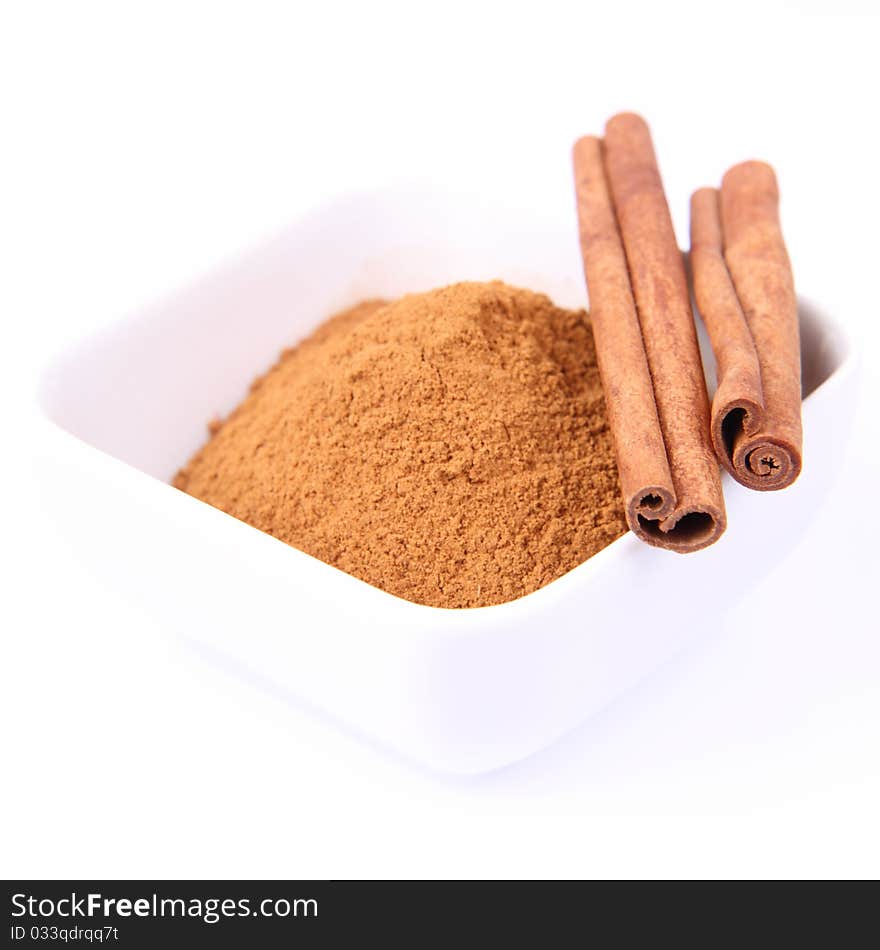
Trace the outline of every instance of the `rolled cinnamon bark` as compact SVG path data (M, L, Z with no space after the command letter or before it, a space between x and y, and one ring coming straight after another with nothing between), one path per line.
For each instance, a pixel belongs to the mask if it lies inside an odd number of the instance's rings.
M691 240L690 259L695 299L709 336L716 362L717 385L711 408L710 428L713 445L719 459L735 477L733 443L744 431L757 432L764 417L764 405L759 360L752 336L724 258L718 190L704 187L693 194L691 201Z
M676 243L647 126L638 116L619 115L607 123L605 143L588 136L575 143L574 160L581 244L599 366L615 445L628 525L645 542L681 552L697 551L718 539L726 524L718 465L711 447L708 429L708 404L682 259Z
M696 195L692 208L692 241L702 245L693 263L695 294L719 363L718 386L712 409L712 440L723 464L740 483L757 490L773 490L787 487L798 477L802 464L800 347L797 305L791 268L779 221L779 192L773 168L763 162L749 161L731 168L723 177L718 208L713 209L707 198ZM742 340L742 313L757 357L759 372L756 379L753 362L744 360L747 345L737 344L737 375L732 376L731 337ZM723 241L724 263L741 310L734 308L718 262L719 238ZM717 216L720 210L720 235Z
M745 162L730 169L721 181L721 220L724 237L724 256L758 353L764 397L763 420L755 420L750 430L744 425L732 439L732 469L735 477L749 487L766 491L788 487L800 474L803 434L801 427L801 348L794 280L779 221L779 189L773 169L763 162Z
M600 139L587 135L576 142L573 153L581 247L590 303L590 315L610 426L613 435L627 522L636 535L644 535L639 516L651 519L666 518L674 511L676 498L655 402L653 388L624 252L605 178Z

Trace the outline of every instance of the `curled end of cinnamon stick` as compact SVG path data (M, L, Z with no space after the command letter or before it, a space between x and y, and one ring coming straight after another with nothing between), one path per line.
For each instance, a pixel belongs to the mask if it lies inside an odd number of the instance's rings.
M786 439L783 435L762 431L763 409L741 400L736 404L729 404L726 412L719 414L717 426L713 425L713 441L725 466L740 483L752 489L764 491L780 490L792 484L800 474L802 463L800 448L793 440Z
M690 553L709 546L719 538L726 528L726 516L723 508L710 503L677 506L675 497L662 486L646 487L639 495L629 500L626 511L628 524L635 535L646 543L681 553Z
M780 490L792 484L800 474L802 462L799 446L779 432L769 433L766 424L766 411L761 399L760 389L753 391L751 375L741 380L733 370L720 383L712 404L711 433L713 447L724 468L739 482L749 488L763 491Z

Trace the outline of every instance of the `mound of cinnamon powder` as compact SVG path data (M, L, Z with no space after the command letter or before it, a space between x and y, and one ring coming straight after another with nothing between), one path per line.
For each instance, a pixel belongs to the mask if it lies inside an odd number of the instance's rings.
M585 313L558 309L543 295L494 283L463 283L389 302L370 300L328 320L308 339L283 353L277 365L254 383L248 396L222 424L213 426L211 438L173 481L179 488L297 548L385 590L412 601L442 607L475 607L508 601L538 589L591 556L626 531L592 337Z

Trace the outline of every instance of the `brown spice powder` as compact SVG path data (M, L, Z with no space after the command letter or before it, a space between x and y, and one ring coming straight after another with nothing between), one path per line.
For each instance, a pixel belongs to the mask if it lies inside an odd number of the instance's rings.
M585 313L558 309L543 295L496 282L459 284L391 302L367 301L328 320L309 338L283 355L173 481L179 488L301 550L402 598L439 607L475 607L506 602L538 589L596 553L627 530L591 332Z

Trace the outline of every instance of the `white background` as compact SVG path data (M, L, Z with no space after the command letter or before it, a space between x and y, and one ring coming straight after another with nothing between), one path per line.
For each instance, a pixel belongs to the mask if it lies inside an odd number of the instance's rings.
M864 3L701 4L693 9L672 3L337 4L34 3L2 5L0 72L4 142L0 156L2 462L2 757L0 874L4 876L783 876L877 875L880 870L880 650L876 617L878 449L878 119L880 22ZM859 340L867 372L850 451L839 460L850 485L819 513L796 556L769 569L743 610L721 625L710 618L694 649L551 749L499 773L472 780L430 775L200 662L57 549L30 485L32 439L19 417L46 353L204 271L341 189L404 178L428 178L496 190L551 180L568 201L569 144L619 109L640 110L651 122L677 226L684 238L689 192L747 156L766 158L779 170L786 232L801 292L833 304L835 317ZM813 622L792 630L778 590L795 591Z

